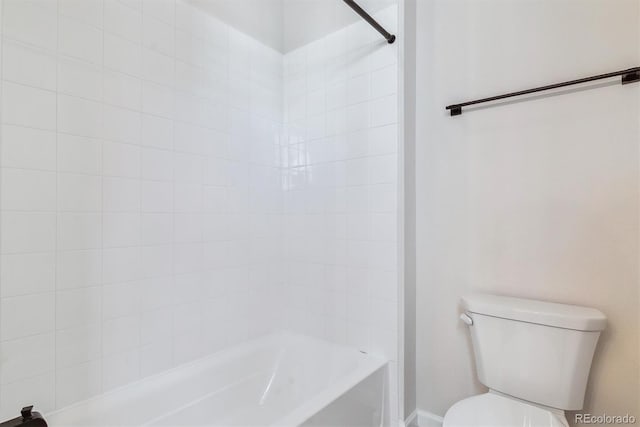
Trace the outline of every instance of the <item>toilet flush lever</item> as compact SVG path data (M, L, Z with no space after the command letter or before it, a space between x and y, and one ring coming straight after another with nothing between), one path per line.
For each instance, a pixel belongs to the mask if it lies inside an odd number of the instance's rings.
M473 319L465 313L460 314L460 318L466 325L471 326L473 325Z

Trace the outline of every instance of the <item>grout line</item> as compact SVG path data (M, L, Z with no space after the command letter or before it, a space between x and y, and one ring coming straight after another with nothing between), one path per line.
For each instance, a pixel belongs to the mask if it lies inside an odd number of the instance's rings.
M138 232L139 244L137 245L140 258L142 260L142 246L141 246L143 239L142 225L143 217L142 201L144 196L143 191L144 180L142 178L144 166L143 163L143 154L141 151L139 159L140 178L138 191L139 191L140 205L137 213L141 227ZM142 341L142 321L143 319L142 310L137 310L136 314L138 321L138 325L137 342L135 346L138 352L137 380L142 379ZM145 11L146 7L144 2L141 1L141 33L141 52L143 52L145 43L144 42L145 24L147 17ZM140 121L139 133L140 141L142 141L143 129L143 120ZM144 289L142 286L138 289L138 293L141 299L142 298ZM143 94L141 90L141 106L143 103ZM139 268L142 269L142 262L140 262ZM175 78L175 64L174 66L174 80ZM140 276L142 276L142 271L140 271ZM175 43L175 36L174 38L174 45Z
M101 236L99 252L100 252L100 278L99 282L100 290L100 319L98 328L100 332L99 374L100 378L99 393L104 393L104 323L103 319L104 297L104 148L105 142L103 138L100 142L100 189L101 193L100 197L101 209ZM102 40L102 96L104 105L105 89L105 37L106 33L104 29L105 25L106 7L106 1L102 0L102 17L103 21ZM102 109L102 126L104 127L104 106ZM104 130L103 128L101 136L104 136Z
M0 0L0 101L3 99L3 94L4 84L2 79L4 67L2 63L4 58L4 33L3 28L4 14L3 8L4 2ZM3 152L3 129L0 127L0 171L3 160L2 156ZM2 314L1 299L0 302L0 343L3 339L1 325L2 321ZM4 387L0 386L0 412L2 412L2 403L4 391ZM1 197L0 199L0 233L3 222L3 216L1 202ZM0 123L3 121L3 109L2 102L0 102ZM3 270L2 258L0 258L0 277ZM0 363L0 376L2 373L4 364ZM2 187L2 174L0 173L0 190ZM0 292L1 294L2 283L0 280ZM0 251L1 253L3 248L0 242Z
M54 308L53 333L54 355L54 370L53 407L58 408L57 384L58 382L57 374L58 362L57 358L58 350L57 336L56 332L57 328L58 306L57 307L58 271L58 259L59 255L57 250L59 235L58 236L59 220L57 209L58 207L59 185L58 162L59 164L58 153L59 149L57 129L58 131L58 117L59 113L58 109L59 63L58 57L60 40L60 14L58 1L56 3L56 28L55 77L55 135L55 167L56 175L55 179L56 185L56 205L55 222L54 239L55 243L54 252L54 291L53 300Z
M49 331L44 331L36 333L18 337L19 338L13 338L5 340L1 342L2 344L18 342L19 341L26 339L34 338L35 337L48 335L56 332L54 331L56 330L47 330ZM54 292L49 292L46 294L52 293Z
M172 176L174 183L171 189L171 193L172 197L171 202L172 206L171 219L171 237L170 237L172 248L171 283L170 291L173 297L176 285L176 263L175 250L176 246L175 239L176 221L175 216L176 204L175 169L172 169ZM170 362L172 367L176 367L176 338L174 332L176 328L174 312L174 308L172 306L171 311L169 338L171 344L170 355ZM177 17L178 9L178 0L173 0L174 12L174 46L177 41L178 30L175 22ZM175 156L175 140L176 134L175 129L176 121L172 119L171 134L171 145L172 151ZM176 62L174 62L174 79L177 69ZM175 112L175 92L172 96L174 97L174 114Z

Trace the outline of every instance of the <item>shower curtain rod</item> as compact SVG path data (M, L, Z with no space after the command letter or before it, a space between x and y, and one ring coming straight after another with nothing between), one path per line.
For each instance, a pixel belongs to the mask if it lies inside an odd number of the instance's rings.
M386 31L384 27L383 27L363 9L353 0L342 0L350 7L381 34L387 41L390 44L394 43L396 39L396 36Z
M501 100L508 98L517 97L534 93L556 89L590 82L615 77L621 77L621 82L623 85L631 83L640 82L640 67L636 67L628 69L612 72L565 82L544 86L526 90L485 98L447 106L445 110L449 110L451 116L457 116L461 115L463 111L463 107L485 103Z

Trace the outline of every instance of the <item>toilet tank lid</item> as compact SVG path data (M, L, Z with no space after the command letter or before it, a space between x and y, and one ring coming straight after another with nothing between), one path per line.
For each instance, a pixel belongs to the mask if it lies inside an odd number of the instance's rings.
M462 298L463 309L469 312L512 320L520 321L554 327L584 331L602 331L606 325L606 316L597 309L573 305L563 304L527 299L485 294L473 294Z

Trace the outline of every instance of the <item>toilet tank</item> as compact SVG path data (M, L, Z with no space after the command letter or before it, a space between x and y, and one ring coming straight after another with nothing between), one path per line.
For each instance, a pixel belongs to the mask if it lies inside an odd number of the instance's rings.
M490 389L530 402L563 410L582 410L586 386L594 352L600 333L606 327L606 317L597 309L548 302L483 294L477 294L462 298L464 312L463 317L469 325L474 350L478 379Z

